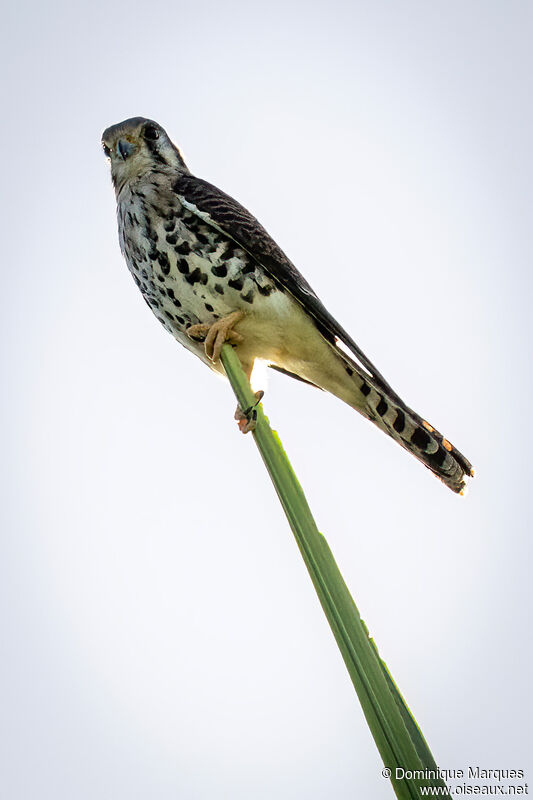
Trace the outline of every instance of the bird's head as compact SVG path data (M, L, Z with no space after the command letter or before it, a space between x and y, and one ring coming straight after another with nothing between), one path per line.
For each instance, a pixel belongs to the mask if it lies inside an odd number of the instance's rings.
M121 190L125 183L140 177L153 169L168 167L175 170L188 171L186 166L177 147L173 144L165 131L159 124L151 120L140 117L134 117L107 128L102 135L102 144L105 154L110 160L112 178L117 193Z

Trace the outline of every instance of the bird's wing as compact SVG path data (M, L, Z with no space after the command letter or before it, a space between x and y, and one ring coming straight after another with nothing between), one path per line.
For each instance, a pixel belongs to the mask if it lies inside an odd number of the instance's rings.
M394 397L398 396L349 335L327 310L309 284L254 216L235 200L208 182L189 174L183 173L175 181L172 188L182 203L205 222L229 237L254 258L276 283L289 292L312 318L320 331L331 344L336 347L338 339L347 347L356 360L355 366L368 372L375 382ZM345 353L339 349L339 353L346 357Z

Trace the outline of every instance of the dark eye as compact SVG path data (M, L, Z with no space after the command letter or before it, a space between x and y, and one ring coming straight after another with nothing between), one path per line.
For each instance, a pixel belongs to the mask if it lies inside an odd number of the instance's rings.
M159 131L155 126L151 125L146 125L144 129L144 138L150 140L155 140L159 138Z
M109 147L103 142L102 141L102 145L105 156L109 158L111 154L111 151Z

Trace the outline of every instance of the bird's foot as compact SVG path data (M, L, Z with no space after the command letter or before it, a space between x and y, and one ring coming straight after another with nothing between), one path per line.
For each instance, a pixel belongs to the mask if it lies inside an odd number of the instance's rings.
M244 410L238 405L234 415L234 417L237 421L239 429L243 434L245 434L255 429L257 422L257 412L256 407L262 399L264 395L264 391L260 390L255 393L256 403Z
M239 322L244 316L244 312L240 311L236 311L210 324L196 324L189 327L186 332L189 338L198 341L204 341L205 352L209 359L215 362L219 359L223 344L227 341L233 344L238 344L244 340L240 334L233 330L233 326Z

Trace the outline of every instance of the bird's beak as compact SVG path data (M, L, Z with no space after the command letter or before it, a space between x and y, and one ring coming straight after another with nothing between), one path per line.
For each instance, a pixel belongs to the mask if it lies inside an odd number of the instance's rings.
M134 146L128 141L123 139L119 139L116 145L116 149L117 153L124 161L130 156L134 149Z

